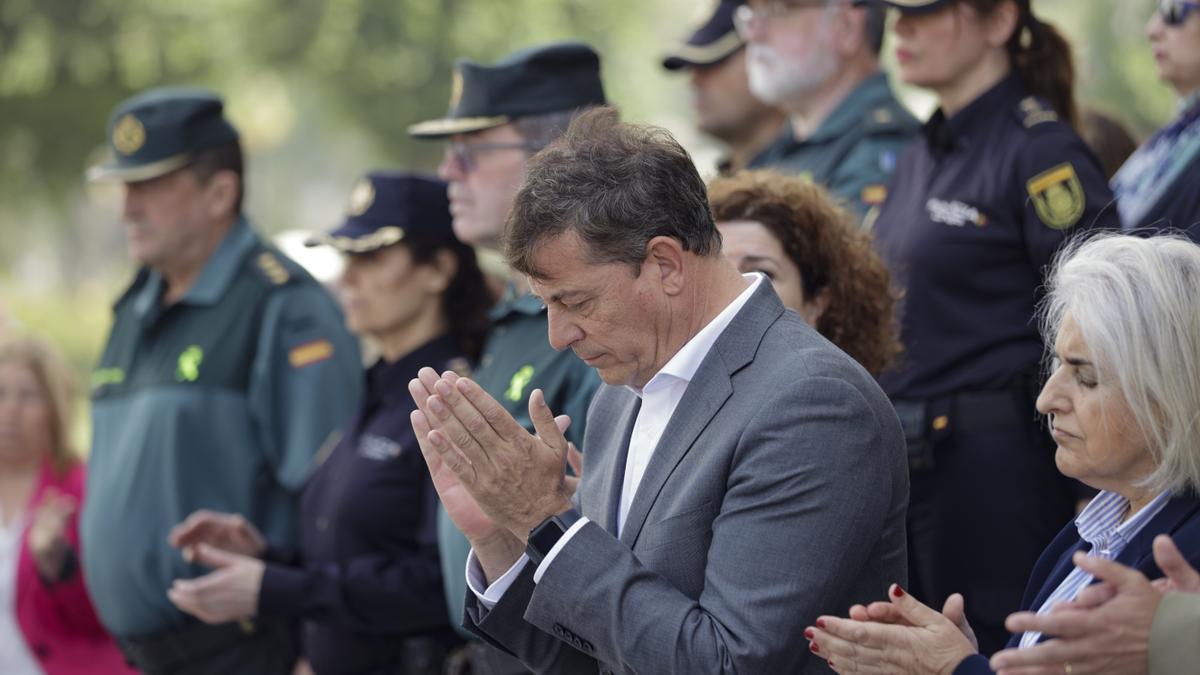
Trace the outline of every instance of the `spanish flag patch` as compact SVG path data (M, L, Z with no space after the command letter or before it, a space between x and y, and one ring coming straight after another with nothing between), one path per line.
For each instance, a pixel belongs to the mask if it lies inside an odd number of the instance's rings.
M300 368L329 359L333 356L334 350L332 343L326 339L319 339L304 343L292 348L289 352L289 364L294 368Z
M881 204L886 200L887 194L887 186L880 184L874 184L864 187L861 193L860 198L863 203L869 206L873 206Z

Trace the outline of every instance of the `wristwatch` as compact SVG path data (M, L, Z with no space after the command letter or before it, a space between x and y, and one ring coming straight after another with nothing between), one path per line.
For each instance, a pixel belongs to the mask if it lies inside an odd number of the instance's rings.
M582 517L576 510L571 509L566 512L549 517L543 521L530 532L527 542L526 553L535 565L539 565L561 538L566 531Z

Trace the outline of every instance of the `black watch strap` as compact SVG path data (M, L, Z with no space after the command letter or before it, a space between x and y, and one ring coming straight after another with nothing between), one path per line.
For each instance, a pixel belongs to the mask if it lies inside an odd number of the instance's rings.
M527 541L526 553L535 565L539 565L570 527L583 517L576 510L572 509L560 514L555 515L546 519L531 531Z

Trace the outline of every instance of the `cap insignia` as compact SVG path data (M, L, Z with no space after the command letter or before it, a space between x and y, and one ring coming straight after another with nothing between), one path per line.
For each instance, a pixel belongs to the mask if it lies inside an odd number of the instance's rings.
M462 97L464 84L462 74L460 70L456 68L453 72L451 86L451 90L449 104L449 110L454 111L457 107Z
M136 152L145 144L146 134L143 124L132 114L126 114L118 120L113 129L112 136L113 147L120 153L127 156Z
M351 192L348 210L349 215L354 216L360 216L366 212L372 205L375 197L375 190L372 182L368 179L364 178L357 183Z

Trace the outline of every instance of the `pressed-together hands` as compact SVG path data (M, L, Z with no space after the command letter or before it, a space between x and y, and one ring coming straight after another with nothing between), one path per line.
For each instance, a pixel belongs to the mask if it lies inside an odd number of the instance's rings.
M29 528L28 541L30 551L37 569L42 578L51 582L61 580L67 573L68 560L73 552L72 548L67 538L67 532L71 519L77 508L77 500L71 495L62 492L53 487L48 487L34 511Z
M1077 552L1072 562L1099 580L1081 591L1074 601L1059 603L1047 613L1019 612L1009 616L1005 625L1012 633L1039 632L1049 638L1030 648L1001 650L991 658L990 666L1001 675L1090 675L1103 674L1138 675L1148 671L1150 630L1159 604L1168 591L1200 592L1200 578L1167 535L1159 535L1154 542L1154 559L1166 577L1150 582L1143 573L1115 562ZM894 586L889 591L889 601L851 607L848 618L821 617L804 632L812 650L839 673L949 673L978 649L972 632L964 617L962 595L951 595L940 615Z
M192 514L169 532L168 543L181 550L186 561L213 568L213 572L191 579L177 579L168 591L168 597L175 606L207 623L214 624L246 619L256 614L265 564L260 558L266 551L266 540L256 527L240 515L201 510Z
M529 413L537 435L527 432L502 406L475 383L450 371L439 376L432 368L423 368L408 388L419 409L411 414L412 424L436 488L448 515L470 541L489 582L493 581L519 559L530 531L546 518L572 508L570 500L578 481L568 479L564 470L572 449L564 435L571 421L566 415L555 417L547 405L542 390L534 390L529 399Z
M940 613L921 603L896 584L889 589L889 601L853 606L849 611L850 618L820 616L815 625L805 629L805 635L814 654L826 660L830 668L840 673L889 674L911 673L916 674L951 673L962 660L976 653L978 648L974 633L965 618L963 597L957 593L949 597Z

